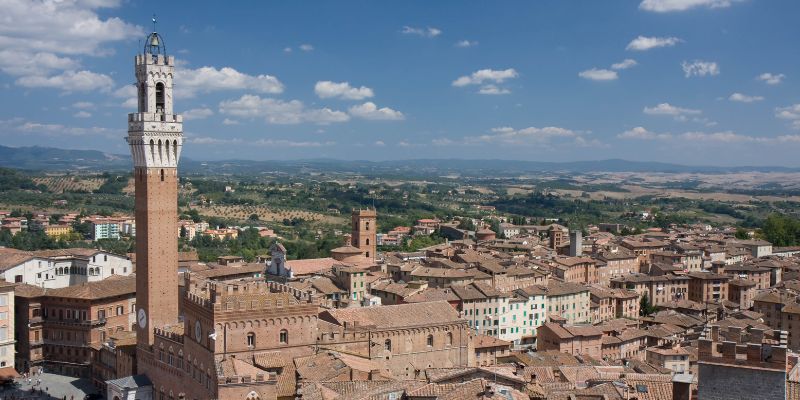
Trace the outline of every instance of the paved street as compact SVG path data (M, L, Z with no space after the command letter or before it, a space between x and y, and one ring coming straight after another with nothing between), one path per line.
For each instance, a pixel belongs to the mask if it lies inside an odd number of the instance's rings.
M82 400L86 394L97 392L89 379L88 379L46 373L32 377L32 383L30 386L27 381L20 378L16 381L20 384L15 388L0 389L0 400L17 399L29 399L33 400L46 399L53 399ZM37 384L37 379L41 379L41 384Z

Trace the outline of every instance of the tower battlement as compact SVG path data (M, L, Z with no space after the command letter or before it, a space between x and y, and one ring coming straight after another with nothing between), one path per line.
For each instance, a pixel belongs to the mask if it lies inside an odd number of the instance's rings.
M161 54L137 54L135 57L135 66L146 65L169 66L175 66L174 56L169 56Z

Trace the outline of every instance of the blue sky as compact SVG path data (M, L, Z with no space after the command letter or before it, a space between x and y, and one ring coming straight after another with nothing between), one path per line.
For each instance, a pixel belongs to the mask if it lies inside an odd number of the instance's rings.
M751 0L520 1L516 2L413 1L397 2L214 2L202 6L181 2L90 0L40 1L0 0L0 56L0 143L14 146L37 145L100 150L125 154L126 113L132 111L133 56L141 50L141 40L152 30L151 15L157 14L159 32L180 66L176 80L176 110L186 115L184 155L196 159L286 159L307 158L370 159L454 158L562 161L616 158L696 164L800 166L800 46L799 1Z

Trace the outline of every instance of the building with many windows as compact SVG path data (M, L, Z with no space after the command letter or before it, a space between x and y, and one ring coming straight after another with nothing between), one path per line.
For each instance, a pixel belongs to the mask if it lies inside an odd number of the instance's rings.
M74 248L70 249L47 250L30 252L10 249L4 249L0 255L0 280L13 283L23 283L46 288L60 288L90 282L100 281L111 276L127 276L133 273L131 261L127 256L123 256L96 249Z
M14 285L0 281L0 377L12 377L16 375L15 367L15 308Z

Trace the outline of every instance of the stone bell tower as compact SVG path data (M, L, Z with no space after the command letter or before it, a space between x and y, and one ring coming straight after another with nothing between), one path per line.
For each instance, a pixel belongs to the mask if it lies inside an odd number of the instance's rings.
M153 343L153 330L177 323L179 298L177 266L178 262L177 201L178 176L177 168L183 142L182 127L182 117L173 113L173 98L174 56L168 56L161 36L154 32L148 36L142 53L135 56L135 70L138 99L138 112L128 114L128 135L126 139L130 146L134 167L135 191L135 216L137 228L136 246L137 340L141 349L148 349Z

